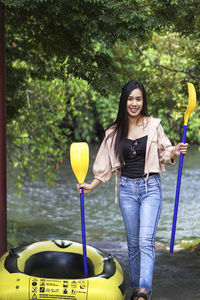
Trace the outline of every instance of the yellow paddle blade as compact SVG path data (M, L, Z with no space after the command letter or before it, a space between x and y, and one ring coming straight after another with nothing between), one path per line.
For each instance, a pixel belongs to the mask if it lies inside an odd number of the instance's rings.
M196 93L194 85L191 83L187 83L188 87L189 97L189 101L187 109L184 116L184 125L187 125L189 116L193 111L195 109L196 105Z
M89 148L87 143L83 142L78 142L76 143L72 143L70 147L70 158L72 169L79 183L83 183L85 179L88 170L89 164Z

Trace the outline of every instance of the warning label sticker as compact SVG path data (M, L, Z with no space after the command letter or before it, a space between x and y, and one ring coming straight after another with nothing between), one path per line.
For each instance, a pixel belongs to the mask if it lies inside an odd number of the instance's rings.
M88 287L88 281L83 279L81 280L67 280L36 278L30 278L29 289L29 300L35 299L35 300L39 299L40 300L56 299L63 300L85 300L87 299Z

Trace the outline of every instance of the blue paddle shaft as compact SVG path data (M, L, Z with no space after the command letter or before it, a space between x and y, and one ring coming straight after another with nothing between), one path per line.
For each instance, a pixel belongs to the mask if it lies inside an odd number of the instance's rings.
M81 216L82 235L83 252L84 271L84 274L85 278L88 278L88 272L87 263L87 259L86 242L85 225L85 221L84 204L84 190L85 189L81 188L80 200Z
M174 211L173 220L172 229L171 238L170 249L170 253L173 253L174 246L175 234L176 230L177 216L178 212L179 198L180 192L181 180L183 164L184 155L181 152L180 156L179 165L177 181L176 192L175 198ZM185 143L186 141L187 124L186 126L185 124L183 128L182 143Z

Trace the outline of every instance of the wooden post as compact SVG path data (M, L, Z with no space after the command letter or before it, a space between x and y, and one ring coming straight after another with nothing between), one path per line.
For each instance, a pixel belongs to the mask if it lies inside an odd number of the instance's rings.
M0 256L7 251L7 217L6 184L6 116L5 109L6 111L5 104L5 48L5 8L2 2L0 0Z

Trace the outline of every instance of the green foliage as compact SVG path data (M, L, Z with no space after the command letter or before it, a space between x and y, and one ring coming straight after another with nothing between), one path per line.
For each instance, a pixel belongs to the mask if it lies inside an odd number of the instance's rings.
M67 56L69 57L68 62L68 71L75 76L86 80L98 91L103 95L108 95L110 92L115 93L119 89L120 83L116 74L115 64L112 58L105 49L111 49L119 40L125 42L137 39L147 42L153 31L159 31L164 28L168 27L168 29L186 34L190 34L194 39L199 37L199 22L200 18L198 13L199 5L199 1L171 1L143 0L139 1L125 0L120 1L110 0L92 0L88 1L78 0L74 1L68 0L64 1L50 0L52 1L38 0L29 1L23 0L4 0L6 7L6 20L8 55L8 60L22 57L30 65L34 66L31 71L31 77L35 76L40 77L47 76L52 78L52 73L48 69L48 63L53 57L57 57L60 62L64 62ZM96 47L99 43L102 47ZM14 42L15 47L12 46Z
M56 164L59 164L63 159L62 155L66 150L69 139L69 129L61 127L62 121L65 116L66 106L65 95L63 94L62 87L57 79L52 82L40 82L35 79L34 83L31 78L27 84L26 94L27 92L26 103L19 111L18 119L10 122L7 128L8 134L9 150L12 154L14 159L13 163L15 167L24 171L18 175L19 189L23 179L29 175L38 181L39 174L46 177L50 185L55 176L53 170L56 169Z
M163 32L159 34L154 33L150 39L144 43L139 41L124 43L118 43L113 49L112 53L116 66L120 71L118 75L120 82L124 83L131 79L138 79L146 86L149 114L154 116L160 118L167 134L173 142L177 142L181 140L182 134L184 111L185 113L188 103L188 97L187 82L192 82L196 88L197 96L197 102L198 104L199 82L198 76L199 72L198 61L194 58L196 54L200 52L199 44L195 41L182 37L178 34L170 32ZM189 119L188 133L187 135L189 143L200 143L199 127L200 117L199 108L192 113Z
M193 239L191 241L191 239L182 240L179 246L181 246L179 247L185 251L198 254L200 253L200 240L199 238L195 238Z
M199 34L200 17L198 12L200 8L200 3L196 0L174 1L142 0L77 0L73 1L37 0L30 1L24 0L4 0L6 8L6 50L7 96L8 148L12 162L16 168L20 170L18 180L20 186L28 172L32 179L38 180L41 172L51 186L56 172L72 140L92 142L97 142L103 131L116 117L121 88L127 81L137 78L143 83L147 90L149 114L160 118L167 134L174 143L181 140L184 113L188 100L187 81L194 83L198 95L199 91L200 57ZM189 119L188 138L189 143L200 143L200 112L199 107Z
M77 80L73 78L68 78L67 84L58 78L51 81L38 80L29 78L26 87L26 101L19 111L17 119L13 119L7 126L8 144L8 154L14 167L19 170L18 177L18 188L22 189L22 183L25 179L39 180L42 175L51 186L56 172L63 160L70 143L74 140L97 141L96 134L97 121L94 117L94 108L93 104L97 98L97 94L89 90L88 84L82 80Z
M19 246L18 245L17 235L19 231L19 225L16 223L14 223L10 225L10 223L7 225L9 225L8 230L8 248L15 247ZM20 233L21 235L21 230Z
M100 96L94 91L90 88L86 81L74 78L70 76L68 82L66 89L68 99L67 112L64 120L65 124L65 127L70 128L73 139L77 141L96 142L98 141L98 137L96 135L96 131L98 126L100 126L101 122L97 113L96 108L96 102L100 101Z
M199 107L192 113L191 117L191 121L189 118L188 127L188 133L187 137L191 144L200 144L200 107Z
M192 82L196 88L197 96L197 104L198 100L199 84L197 62L192 58L194 53L200 51L198 43L194 41L183 38L178 34L167 32L160 34L154 34L149 44L141 45L143 54L140 58L141 64L144 68L146 75L146 80L147 92L149 96L150 109L150 113L162 119L166 132L173 142L181 141L183 124L183 119L188 103L188 95L187 82ZM187 136L190 143L200 143L200 138L198 129L200 118L199 109L196 109L190 117Z
M119 99L119 95L114 96L110 95L112 96L105 98L106 97L101 97L100 101L97 101L96 103L96 107L99 117L99 118L101 121L102 126L104 130L116 119L118 109Z

